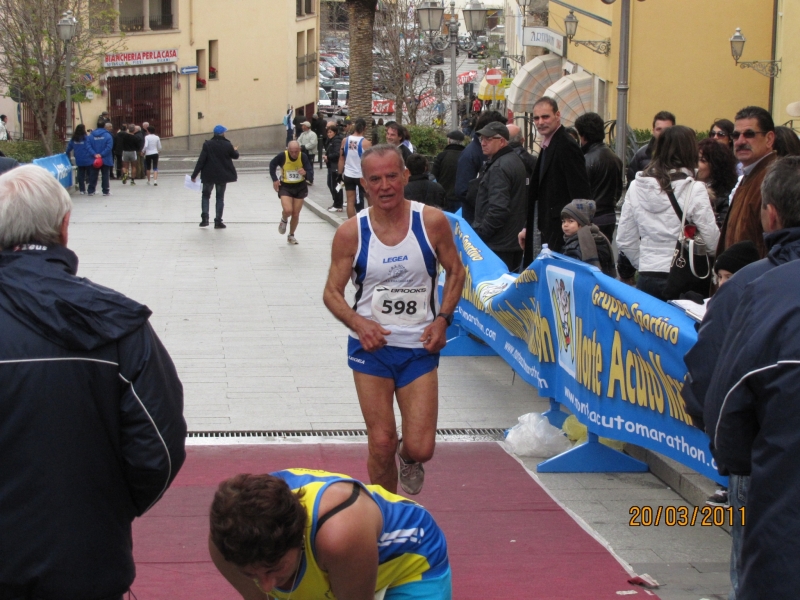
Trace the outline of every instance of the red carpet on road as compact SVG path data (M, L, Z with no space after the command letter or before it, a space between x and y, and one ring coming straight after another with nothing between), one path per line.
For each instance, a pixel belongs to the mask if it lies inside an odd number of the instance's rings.
M637 591L635 598L656 598L627 583L628 574L607 550L588 534L541 489L520 464L495 443L439 443L433 461L426 465L426 488L414 499L428 508L446 534L453 575L454 600L534 599L597 600L620 598L618 591ZM340 472L368 482L365 444L270 444L266 445L189 446L185 465L164 498L146 515L134 523L134 552L138 574L132 589L138 600L223 600L240 598L215 570L207 551L208 509L218 482L238 473L266 473L294 466Z

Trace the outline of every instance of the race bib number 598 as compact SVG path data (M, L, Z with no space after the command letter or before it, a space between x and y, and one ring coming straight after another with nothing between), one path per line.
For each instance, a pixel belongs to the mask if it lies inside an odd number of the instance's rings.
M428 287L410 288L397 288L385 286L378 286L373 293L372 304L372 313L376 320L383 325L401 325L408 326L422 323L426 320L428 309Z

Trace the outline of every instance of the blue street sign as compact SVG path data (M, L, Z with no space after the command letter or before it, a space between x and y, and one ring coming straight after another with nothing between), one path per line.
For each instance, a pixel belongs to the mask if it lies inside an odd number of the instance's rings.
M184 67L180 68L180 74L184 74L187 75L191 74L195 74L199 72L199 67L197 66L186 66L188 67Z

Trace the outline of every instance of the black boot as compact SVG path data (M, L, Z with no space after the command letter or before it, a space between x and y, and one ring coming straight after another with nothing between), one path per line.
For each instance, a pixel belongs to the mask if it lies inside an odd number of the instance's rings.
M215 219L214 229L222 229L226 228L226 226L222 221L221 219Z
M209 223L208 214L204 213L202 214L201 215L201 223L198 225L201 227L205 227L209 226Z

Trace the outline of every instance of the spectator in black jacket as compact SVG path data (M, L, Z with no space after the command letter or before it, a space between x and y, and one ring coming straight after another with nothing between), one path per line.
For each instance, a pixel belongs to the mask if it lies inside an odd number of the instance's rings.
M122 154L123 152L122 141L119 134L123 132L127 132L127 124L122 124L117 132L113 135L114 139L113 153L115 165L115 174L114 179L123 179L123 165Z
M414 200L433 207L444 209L445 203L445 190L440 184L430 179L428 171L429 165L426 157L420 154L412 153L406 161L406 166L410 173L409 181L404 188L404 197L409 200Z
M522 160L525 167L529 182L536 166L537 156L529 153L524 146L525 138L521 129L516 125L510 123L507 127L509 132L509 146Z
M480 136L483 153L490 158L479 174L475 209L474 230L492 251L505 262L510 272L518 272L522 263L523 253L518 244L517 235L525 224L527 205L527 176L523 162L508 145L509 133L505 125L498 122L492 122L476 132Z
M173 362L148 321L151 312L146 306L77 275L78 257L66 247L71 206L69 194L49 172L28 164L0 176L0 324L0 413L3 417L0 445L0 595L4 598L74 598L120 600L134 580L131 522L155 505L175 478L184 462L186 426L183 416L183 390Z
M732 531L732 547L730 572L732 584L736 598L744 569L742 561L749 560L743 554L742 542L745 529L738 508L747 506L750 483L750 464L731 464L717 453L715 446L718 422L723 420L722 410L726 389L718 388L716 395L712 392L726 349L743 349L748 346L725 336L740 332L731 328L737 310L742 303L748 285L762 277L767 272L791 261L800 260L800 157L787 157L774 162L761 187L762 201L761 219L765 233L764 242L768 250L767 257L742 268L721 287L711 299L699 329L697 342L684 358L688 371L688 380L682 391L687 413L692 416L694 424L708 433L712 440L711 449L721 475L730 475L728 495L735 519ZM746 419L741 423L755 432L757 425L755 415L746 415ZM754 598L776 598L782 596L766 594L747 596ZM782 304L775 294L769 296L773 304ZM784 549L783 544L773 543L774 550ZM750 515L748 511L746 520L749 527ZM738 440L732 443L745 446ZM761 553L768 549L761 546Z
M598 227L604 236L610 240L613 236L616 222L616 205L622 195L623 185L623 162L604 142L605 135L603 118L597 113L588 112L578 117L575 123L580 139L593 199L596 205L596 212L592 222Z
M339 184L339 179L338 165L343 137L339 132L338 126L331 124L327 126L326 136L327 140L325 158L328 171L327 184L332 196L333 204L328 209L329 212L343 212L343 187L336 189Z
M474 135L471 142L466 147L459 157L458 166L456 177L455 190L457 205L454 210L462 209L462 215L467 222L473 224L475 209L475 195L477 191L477 182L476 178L481 167L487 159L481 147L479 135ZM497 111L487 111L480 114L475 127L476 132L493 122L497 122L504 125L508 122L506 117Z
M444 150L435 157L431 171L432 175L436 178L437 182L444 188L446 198L445 209L451 212L455 212L458 208L458 204L455 193L455 185L458 163L459 158L464 149L463 142L465 138L464 134L459 131L455 130L447 133L447 145Z
M238 151L224 135L228 128L218 124L213 130L214 136L203 144L202 150L191 177L192 182L196 181L198 174L202 173L201 222L199 227L207 227L209 223L209 206L211 191L216 187L216 204L215 229L227 228L222 219L224 208L224 195L228 183L237 181L237 173L232 160L240 158Z
M122 183L124 184L130 179L131 185L135 185L135 171L139 154L143 147L143 143L135 133L136 126L129 123L127 131L121 130L117 135L122 151L123 173Z
M635 179L636 173L643 170L650 163L655 142L665 129L676 125L676 119L674 115L667 111L661 111L654 116L652 131L652 136L648 143L637 151L628 166L627 171L627 184L629 185Z

